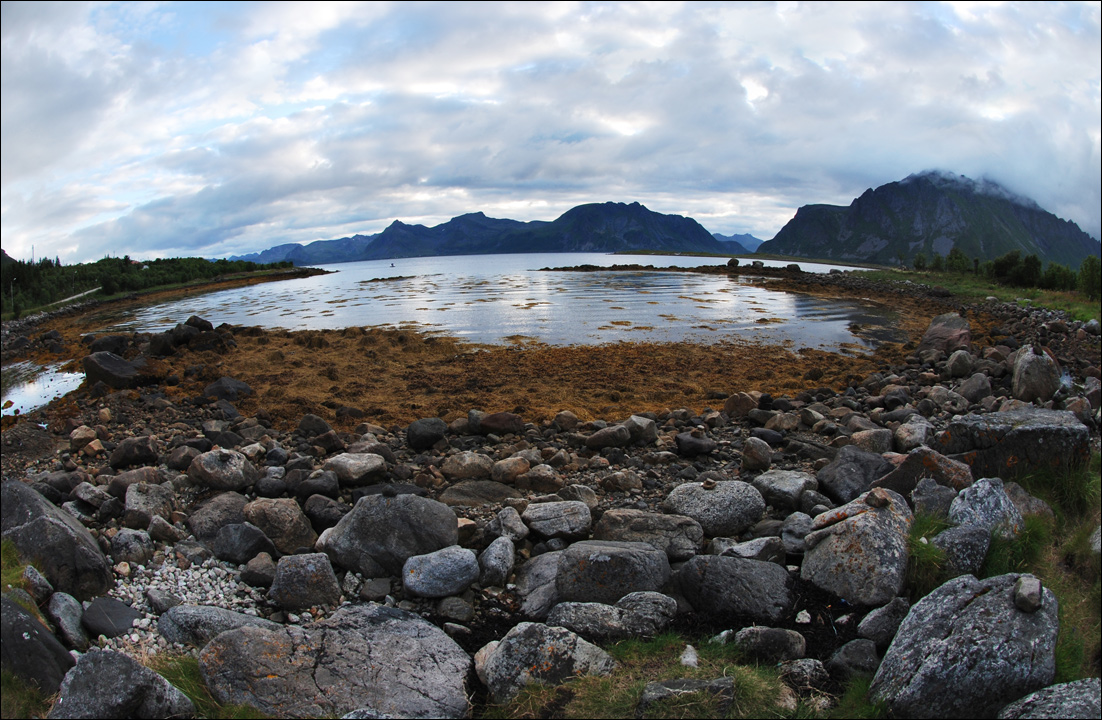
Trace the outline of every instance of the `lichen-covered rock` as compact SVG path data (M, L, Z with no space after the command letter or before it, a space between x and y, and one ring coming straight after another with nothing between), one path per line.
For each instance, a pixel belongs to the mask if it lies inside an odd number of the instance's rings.
M666 512L688 516L697 521L707 536L737 536L762 518L766 506L760 492L751 485L741 481L709 481L685 483L676 487L662 503L662 507Z
M285 609L296 610L319 605L335 605L340 599L341 591L329 558L323 553L311 553L307 554L285 556L277 563L275 577L267 595L270 600Z
M675 575L675 582L681 593L696 611L703 613L733 613L747 616L759 622L775 623L788 613L793 604L790 579L786 569L775 563L720 556L696 556L682 565Z
M1005 491L1002 480L998 478L981 478L970 487L962 490L952 502L948 517L950 521L959 526L976 526L1005 538L1016 537L1021 531L1024 521L1019 511Z
M685 560L696 554L702 544L704 534L700 524L691 518L681 515L653 513L634 509L612 509L604 513L594 530L594 539L603 540L646 543L666 553L671 561Z
M1073 413L1030 407L1023 407L1003 412L955 417L947 429L937 434L935 449L969 465L975 477L998 477L1008 480L1019 474L1041 469L1062 470L1080 467L1089 461L1089 430Z
M423 597L441 598L462 593L479 578L480 570L478 560L473 551L457 546L451 546L428 554L410 557L404 564L402 575L403 587L411 594Z
M217 490L243 490L253 485L261 477L254 465L241 453L234 450L216 449L201 454L193 460L187 471L188 477L195 483Z
M879 606L887 603L900 594L904 583L908 558L907 541L913 515L905 500L895 492L877 488L848 504L814 518L813 530L805 539L806 549L800 577L854 604Z
M910 496L923 478L931 478L940 485L959 491L971 485L973 481L972 471L967 464L953 460L924 445L911 450L900 465L873 483L871 487L882 487L893 491L905 497Z
M469 710L466 683L471 664L469 656L440 629L412 613L375 604L346 606L329 618L302 628L290 626L274 630L248 626L226 632L213 639L200 654L200 672L212 695L221 703L247 704L276 717L331 717L366 709L379 716L463 718Z
M847 503L868 490L875 481L892 471L894 466L877 453L867 452L855 446L847 445L841 449L835 459L817 473L817 479L822 492L836 502Z
M646 543L605 541L594 540L574 543L562 551L559 571L556 578L558 597L566 601L614 603L631 592L660 590L670 578L670 566L665 553Z
M565 628L585 636L594 637L619 638L652 637L664 631L677 615L677 601L670 597L654 591L638 591L624 596L613 605L595 602L561 602L553 608L547 618L546 624Z
M1036 720L1047 719L1058 720L1076 718L1091 720L1102 716L1102 681L1097 677L1050 686L1035 692L1012 703L1001 710L998 716L999 720Z
M1009 701L1050 684L1055 674L1055 647L1058 630L1058 606L1055 596L1045 588L1042 608L1029 614L1015 607L1014 591L1019 575L1011 574L979 580L969 574L949 581L913 605L886 654L870 686L870 698L886 703L895 717L992 717Z
M201 648L218 635L226 631L247 625L254 625L274 630L280 627L277 623L258 617L232 611L221 607L192 605L176 605L163 613L158 620L158 631L168 642L193 645Z
M185 694L154 671L145 667L127 655L115 651L96 650L83 655L66 676L60 687L59 697L47 717L52 719L73 718L181 718L195 716L194 704Z
M509 701L528 684L557 685L573 677L598 674L607 675L616 667L616 662L604 651L565 628L525 622L517 625L491 647L478 651L482 662L476 665L479 677L488 688L494 701L500 703Z

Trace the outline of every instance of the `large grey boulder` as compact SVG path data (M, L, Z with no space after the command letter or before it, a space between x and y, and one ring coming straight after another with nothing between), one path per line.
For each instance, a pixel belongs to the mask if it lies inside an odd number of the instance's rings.
M515 583L517 587L516 593L521 602L521 611L525 616L535 620L543 620L554 606L560 602L558 594L557 581L562 551L555 551L542 554L527 561L517 568Z
M140 482L126 486L125 495L125 510L123 522L128 527L143 530L148 529L153 516L157 516L170 521L172 513L176 508L176 495L171 484L153 484Z
M584 675L608 675L616 666L616 662L604 651L565 628L525 622L514 627L499 641L495 641L479 651L476 660L477 674L489 690L495 703L506 703L528 684L557 685L568 679Z
M1041 469L1062 470L1080 467L1090 460L1089 430L1073 413L1032 407L1024 407L1002 412L954 417L947 429L937 435L934 449L969 464L975 477L999 477L1007 480L1019 474Z
M949 581L912 606L884 657L870 687L870 698L885 703L895 717L993 717L1007 702L1049 685L1055 674L1055 646L1059 627L1057 599L1046 587L1040 609L1024 613L1015 605L1015 587L1020 575L1010 574L981 580L967 574Z
M402 573L402 580L405 590L413 595L424 597L441 598L462 593L479 578L480 569L477 557L473 551L456 545L441 549L431 553L411 557L405 561Z
M194 717L195 707L185 694L162 677L125 654L107 650L97 650L82 655L76 664L66 675L61 685L58 699L47 716L52 719L73 718L176 718Z
M806 549L800 577L854 604L874 606L885 605L902 591L908 559L907 542L913 515L905 500L895 492L875 488L848 504L816 517L810 534L805 537Z
M561 553L559 571L556 577L558 597L565 601L614 603L629 593L640 591L656 591L662 588L670 578L670 567L666 553L646 543L606 541L585 541L572 544Z
M793 604L790 577L785 569L776 563L721 556L697 556L682 564L674 578L681 594L696 611L703 613L732 613L749 617L758 622L775 623L788 613Z
M441 418L426 418L412 422L407 428L406 435L407 443L414 451L422 451L430 448L445 437L447 430L447 425Z
M840 449L835 459L817 473L817 479L822 492L836 502L847 503L868 490L875 481L892 471L894 466L877 453L867 452L853 445L848 445Z
M973 481L972 471L967 464L949 458L928 447L922 446L911 450L901 464L879 479L872 483L872 487L882 487L893 491L905 497L910 497L923 478L931 478L940 485L959 491L971 485Z
M1056 720L1078 718L1086 720L1094 720L1102 715L1102 681L1097 677L1093 677L1046 687L1016 701L1002 709L997 716L1001 720L1018 720L1049 719Z
M531 531L546 538L578 539L588 535L592 521L592 516L588 506L583 501L562 501L530 504L520 516Z
M562 602L555 606L547 617L546 625L564 627L583 636L609 638L653 637L666 629L677 615L677 600L654 591L638 591L624 596L613 605L595 602Z
M970 324L966 319L962 318L956 313L945 313L932 319L915 353L919 354L931 350L938 350L948 355L959 349L968 349L971 343Z
M949 528L937 534L930 542L944 553L945 561L943 570L948 578L967 574L976 575L980 573L990 547L991 537L990 529L975 525L962 525Z
M752 484L761 494L767 504L776 508L795 509L799 507L800 496L807 490L815 490L819 487L816 477L806 472L774 469L763 473L753 479Z
M1055 361L1039 348L1027 344L1017 351L1013 360L1012 381L1012 393L1015 398L1027 402L1048 402L1061 386L1061 372Z
M451 481L470 480L480 480L489 479L492 473L494 462L492 458L486 455L471 451L464 451L447 457L440 470L446 478Z
M495 586L502 587L506 585L515 565L515 547L511 538L503 535L495 539L478 557L479 575L478 579L482 586L487 587Z
M951 503L948 517L950 521L959 526L973 525L1005 538L1015 537L1021 532L1024 521L1018 509L1005 491L1002 480L998 478L981 478L970 487L961 491Z
M344 568L361 572L366 578L384 575L399 576L406 560L412 556L426 554L458 543L458 528L456 516L448 506L436 501L410 494L392 496L370 495L362 497L350 512L344 516L336 526L326 531L319 543L334 562Z
M5 595L0 600L0 665L5 671L14 673L25 681L36 686L47 696L56 692L66 673L74 664L73 659L65 648L43 624L25 609Z
M471 664L469 656L441 630L412 613L375 604L346 606L329 618L302 628L290 626L275 630L247 626L226 632L213 639L200 654L200 673L217 702L249 704L267 714L280 717L334 717L357 710L374 712L375 716L464 718L468 711L466 680Z
M247 521L258 527L273 543L279 552L286 555L313 549L318 537L309 520L295 500L287 498L260 498L245 505L243 513Z
M766 504L759 491L749 484L741 481L707 481L682 484L675 488L662 503L662 509L666 512L688 516L698 522L706 535L729 537L738 535L760 520L765 510Z
M605 512L594 529L593 537L597 540L603 540L646 543L664 552L671 561L687 560L698 552L703 541L703 530L699 523L691 518L681 515L653 513L635 509L613 509Z
M253 485L260 478L260 473L252 463L239 451L225 449L216 449L201 454L193 460L187 471L189 479L198 484L217 490L232 491L243 490Z
M142 371L144 367L144 362L137 363L128 361L114 353L107 351L99 351L84 357L82 361L87 380L89 386L102 381L110 387L117 390L135 388L142 384L144 380Z
M109 562L88 530L69 514L59 509L24 483L13 480L3 482L0 491L0 525L3 539L12 541L24 560L32 561L44 574L56 590L70 594L81 601L106 593L115 583Z
M169 642L203 647L212 639L223 632L247 625L262 627L272 630L278 629L280 625L272 621L219 607L194 605L176 605L163 613L158 620L158 632Z
M221 528L227 525L246 522L243 510L248 501L243 494L235 492L223 492L203 501L192 508L186 522L188 528L200 542L211 542L216 538Z

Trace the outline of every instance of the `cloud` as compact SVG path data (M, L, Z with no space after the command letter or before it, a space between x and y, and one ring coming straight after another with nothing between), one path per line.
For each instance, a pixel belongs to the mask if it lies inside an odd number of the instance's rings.
M56 244L77 259L92 259L109 250L137 256L180 254L222 255L382 229L394 219L432 224L474 210L521 219L551 219L579 202L639 200L655 210L691 214L713 231L771 237L801 204L846 203L864 190L931 167L996 180L1098 236L1102 222L1099 10L1095 4L928 5L924 4L466 4L80 5L3 4L3 220L5 249L11 254Z

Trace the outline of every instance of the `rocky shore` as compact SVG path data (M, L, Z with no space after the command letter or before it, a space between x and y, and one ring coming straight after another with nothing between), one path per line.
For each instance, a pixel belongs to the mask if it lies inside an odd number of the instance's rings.
M30 603L42 609L50 630L5 595L3 618L4 666L61 695L51 717L112 716L138 706L145 717L187 715L189 701L133 659L165 652L197 652L204 680L218 701L247 703L275 716L462 717L478 702L505 702L529 682L554 684L576 675L610 672L616 663L596 643L675 630L737 644L749 659L778 664L796 694L826 697L856 673L874 676L870 693L898 716L1024 717L1038 711L1098 717L1098 680L1052 688L1058 607L1054 595L1030 574L976 579L993 536L1020 533L1026 516L1052 510L1013 481L1023 470L1079 466L1099 446L1099 323L1072 323L1058 313L990 304L937 316L910 345L849 381L800 368L804 389L781 394L743 384L714 394L713 407L661 409L586 420L567 408L537 420L499 405L378 425L344 405L277 410L270 389L261 403L244 373L216 377L215 361L268 334L190 318L168 333L73 338L58 330L27 334L22 352L62 352L80 342L85 388L47 409L44 425L20 422L3 431L3 535L43 571L29 571ZM943 549L956 577L922 598L905 597L909 534L916 513L943 517L950 527L928 540Z

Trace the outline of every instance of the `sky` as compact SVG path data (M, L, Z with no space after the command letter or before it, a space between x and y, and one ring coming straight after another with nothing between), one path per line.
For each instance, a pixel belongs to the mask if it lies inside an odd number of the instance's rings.
M0 28L2 55L0 214L3 250L21 260L55 256L65 263L96 260L106 255L227 257L283 244L379 232L396 219L432 226L469 211L522 220L551 220L580 203L639 201L654 211L692 216L711 232L772 238L802 204L848 204L865 190L932 168L998 182L1099 238L1102 227L1102 31L1100 3L793 3L341 3L3 2Z

